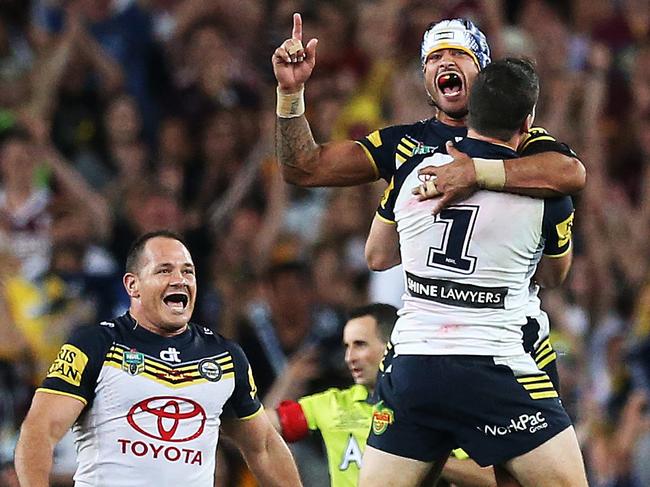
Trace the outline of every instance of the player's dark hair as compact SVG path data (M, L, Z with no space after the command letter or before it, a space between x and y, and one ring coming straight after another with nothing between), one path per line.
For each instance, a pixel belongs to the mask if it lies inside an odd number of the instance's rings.
M468 107L469 112L468 121L468 126L483 135L505 141L509 140L520 128L528 115L532 113L539 95L539 80L534 67L530 61L523 59L507 58L492 63L487 66L477 75L470 92Z
M358 307L351 309L348 313L348 320L367 316L371 316L377 321L377 330L381 339L386 342L388 342L397 318L397 308L389 304L377 303Z
M140 257L148 241L154 238L161 237L176 240L185 245L186 245L182 237L177 233L167 230L159 230L144 234L137 238L131 246L127 255L125 269L127 273L135 273L139 270L140 264Z

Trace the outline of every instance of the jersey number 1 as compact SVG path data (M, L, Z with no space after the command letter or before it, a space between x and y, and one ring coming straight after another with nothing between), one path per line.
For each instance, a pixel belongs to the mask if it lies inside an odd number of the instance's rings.
M474 272L476 265L476 257L468 255L468 250L479 208L478 206L461 205L457 206L451 206L442 210L435 218L435 223L444 224L445 228L440 248L430 247L427 262L428 266L463 274L470 274Z

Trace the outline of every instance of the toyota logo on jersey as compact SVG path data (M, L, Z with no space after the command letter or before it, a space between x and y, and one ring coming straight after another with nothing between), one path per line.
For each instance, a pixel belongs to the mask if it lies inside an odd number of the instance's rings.
M204 430L206 419L206 414L202 406L194 400L171 396L158 396L145 399L132 406L127 415L128 422L135 430L144 435L151 438L168 442L184 442L192 440L200 436Z

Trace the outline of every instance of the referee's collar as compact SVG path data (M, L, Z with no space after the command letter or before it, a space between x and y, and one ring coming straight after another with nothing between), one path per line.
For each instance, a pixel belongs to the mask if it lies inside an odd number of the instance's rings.
M351 394L353 402L367 402L372 404L376 401L372 401L372 396L366 386L360 384L356 384L351 387Z

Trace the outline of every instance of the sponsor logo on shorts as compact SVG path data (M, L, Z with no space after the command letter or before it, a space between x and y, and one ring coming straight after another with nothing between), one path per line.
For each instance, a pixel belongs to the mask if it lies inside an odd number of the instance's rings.
M379 435L383 434L394 420L394 413L392 409L388 408L383 405L383 401L379 401L375 406L373 410L372 425L372 430L374 434Z
M215 382L219 381L222 375L221 367L219 365L215 360L205 359L199 363L198 368L199 374L208 381Z
M487 435L496 436L504 436L518 432L527 432L531 434L548 427L548 424L545 418L540 411L539 411L531 415L527 414L522 414L516 418L512 418L508 424L504 425L486 425L482 427L477 426L477 429Z

